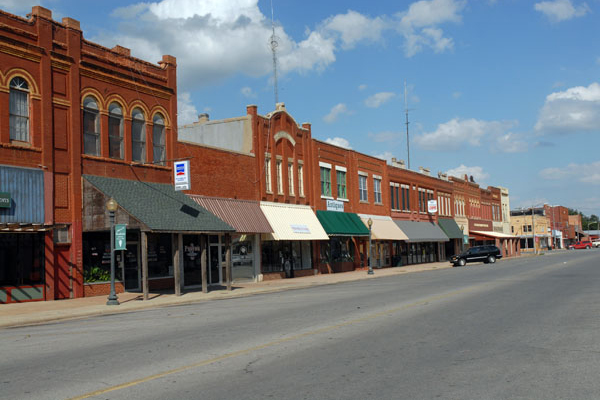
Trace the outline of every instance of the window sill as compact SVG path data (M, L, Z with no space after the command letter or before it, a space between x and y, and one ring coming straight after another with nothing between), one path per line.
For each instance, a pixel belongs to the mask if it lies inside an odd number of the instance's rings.
M349 202L349 199L345 198L339 198L336 200L344 202Z
M266 194L268 194L272 195L274 193L272 191L266 190Z
M324 195L321 195L321 199L334 200L336 200L333 197Z
M383 206L383 203L379 202L375 202L374 205L381 206Z
M30 143L24 142L14 141L9 142L11 143L0 143L0 147L18 149L18 150L31 151L42 153L42 148L32 147Z
M359 203L362 204L370 204L368 201L360 200Z

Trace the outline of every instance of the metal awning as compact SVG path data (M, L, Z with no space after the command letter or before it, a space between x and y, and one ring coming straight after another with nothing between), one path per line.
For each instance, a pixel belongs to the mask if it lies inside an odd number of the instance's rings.
M329 237L319 222L315 214L309 206L302 205L286 204L261 201L260 206L274 233L262 235L267 240L329 240Z
M331 236L369 236L369 230L363 223L357 214L342 212L317 210L316 214L318 219L328 235Z
M387 216L358 214L364 224L368 227L368 220L371 219L373 223L371 229L371 235L374 240L408 240L407 236L394 222L391 217Z
M180 191L175 191L172 185L128 180L88 175L83 175L84 179L107 197L113 197L121 208L152 231L175 232L228 232L235 231L232 227L193 201Z
M439 226L450 239L463 239L463 233L458 226L458 225L454 219L449 219L439 218L438 221Z
M408 237L408 242L445 242L450 241L448 237L436 223L432 222L413 221L393 220L403 232L405 232Z
M233 227L239 233L269 233L273 232L269 223L261 209L258 201L232 199L226 198L220 198L196 195L187 195L194 201Z

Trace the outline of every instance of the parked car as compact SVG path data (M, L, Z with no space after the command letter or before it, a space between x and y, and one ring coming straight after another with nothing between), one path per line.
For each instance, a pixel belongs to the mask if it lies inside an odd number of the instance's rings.
M579 241L574 244L569 245L569 249L589 249L594 246L593 245L591 241Z
M468 262L474 262L481 261L485 263L495 263L496 260L502 258L502 254L499 248L493 245L485 245L481 246L476 246L472 247L465 251L457 255L453 255L449 261L455 266L464 266Z
M593 248L594 247L599 248L600 246L600 239L599 239L592 241Z

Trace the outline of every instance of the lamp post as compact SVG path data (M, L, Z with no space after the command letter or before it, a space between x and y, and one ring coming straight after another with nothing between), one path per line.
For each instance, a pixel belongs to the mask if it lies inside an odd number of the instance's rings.
M114 232L115 212L118 208L118 204L112 197L106 202L106 207L109 212L110 236L110 249L111 253L110 257L111 261L110 263L111 269L110 293L106 304L109 305L120 305L115 290L115 274L114 251Z
M461 240L461 253L464 252L464 225L460 225L462 226L460 227L462 235Z
M374 274L374 272L372 267L372 263L371 244L371 234L373 221L370 217L367 222L369 229L369 239L368 258L368 274L370 275Z

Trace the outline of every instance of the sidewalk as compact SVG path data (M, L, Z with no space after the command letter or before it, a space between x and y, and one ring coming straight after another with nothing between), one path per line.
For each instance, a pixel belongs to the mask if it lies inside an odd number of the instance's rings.
M366 270L355 271L335 274L327 274L305 277L258 282L234 283L232 292L224 289L214 289L208 293L203 293L199 290L187 291L179 297L172 293L149 293L149 301L142 301L142 293L122 293L118 294L120 305L116 306L106 306L106 296L49 301L7 304L0 305L0 328L12 327L36 324L101 315L115 314L175 305L189 304L218 299L224 299L248 296L256 294L273 292L368 279L372 279L421 271L450 268L451 264L446 261L437 263L423 264L373 270L375 275L368 275Z

